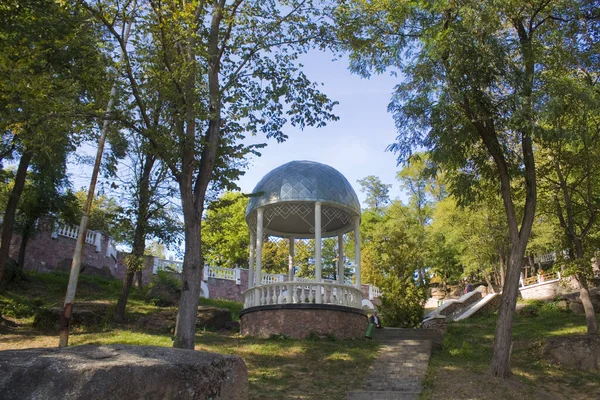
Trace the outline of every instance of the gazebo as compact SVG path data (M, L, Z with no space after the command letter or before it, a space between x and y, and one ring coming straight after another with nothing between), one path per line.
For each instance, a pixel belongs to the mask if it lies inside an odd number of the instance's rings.
M360 205L356 194L345 177L335 169L327 165L310 161L292 161L273 170L263 177L253 190L246 211L246 219L250 232L249 288L244 294L244 308L241 314L241 333L261 337L268 337L274 334L284 334L298 339L314 334L348 338L362 337L367 324L367 318L361 306L363 297L360 276ZM262 247L264 241L269 235L289 240L289 269L285 281L276 281L262 271ZM314 279L295 277L294 248L295 240L314 238L315 246L314 259L315 275ZM336 281L322 280L322 238L338 237L338 255ZM345 284L344 279L344 234L354 231L355 264L355 283Z

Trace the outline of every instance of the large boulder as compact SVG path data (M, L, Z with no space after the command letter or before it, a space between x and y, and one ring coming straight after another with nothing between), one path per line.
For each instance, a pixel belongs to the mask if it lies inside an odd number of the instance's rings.
M106 279L116 279L112 273L110 268L106 266L101 267L103 268L99 268L92 266L88 265L84 265L81 269L81 273L85 275L93 276L97 276Z
M231 312L226 309L211 307L200 306L198 309L198 315L196 323L196 329L203 330L203 329L216 330L236 330L235 325L232 325L232 319ZM142 329L155 332L170 333L174 332L177 314L177 309L166 309L158 312L149 314L144 316L138 320L137 325Z
M157 306L161 307L165 307L178 306L181 295L181 290L176 287L172 285L166 284L162 282L155 282L151 287L146 294L146 300L152 303Z
M198 316L196 324L196 327L201 329L205 329L205 328L218 330L227 329L227 324L232 321L232 317L231 313L228 309L224 309L212 307L200 306L198 309Z
M114 345L106 346L85 345L60 349L55 348L0 351L0 391L2 399L56 399L60 398L92 400L97 399L230 399L235 400L248 398L248 382L247 369L241 357L197 351L149 346Z
M543 348L543 355L556 363L569 368L587 370L596 369L600 369L600 336L591 336L576 335L572 336L566 336L554 338L547 340Z
M90 327L99 325L103 321L108 309L108 304L101 302L80 302L74 304L70 324L73 326L83 326ZM34 318L33 327L42 330L55 330L59 329L60 321L64 308L62 307L55 307L53 308L43 308L37 311Z

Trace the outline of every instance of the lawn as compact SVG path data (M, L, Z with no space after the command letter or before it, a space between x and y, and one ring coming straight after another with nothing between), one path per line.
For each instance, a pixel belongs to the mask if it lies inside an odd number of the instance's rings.
M196 337L196 349L240 356L249 368L250 399L344 399L346 391L360 388L367 372L377 353L378 344L364 340L292 340L286 337L278 337L266 340L240 336L236 334L218 332L198 331ZM5 318L19 325L15 327L0 326L0 350L36 347L55 347L58 342L57 332L39 332L31 327L36 310L42 307L58 306L62 303L68 278L66 274L53 273L49 274L32 273L28 275L28 280L12 286L4 293L0 294L0 310ZM139 330L135 324L136 319L142 315L160 311L161 308L144 302L144 293L135 289L132 293L127 321L123 324L113 324L108 316L101 326L75 328L70 337L70 345L93 344L121 344L172 346L172 337L167 334L151 334ZM110 303L109 314L113 308L120 289L120 283L82 275L79 284L77 296L78 301L104 301ZM228 308L232 311L232 319L239 319L241 304L223 300L202 299L202 304Z
M600 399L600 373L570 370L551 364L540 355L544 339L555 336L585 333L585 320L583 316L561 310L553 304L531 303L526 307L531 311L516 317L513 334L514 342L511 361L513 376L507 380L495 379L486 373L490 359L495 325L495 315L473 318L461 322L449 324L441 349L433 352L424 385L423 399ZM375 359L378 343L368 341L296 340L280 337L264 340L220 332L198 331L196 337L196 350L239 355L246 363L249 373L250 395L251 399L344 399L347 391L359 389L367 376L366 372ZM58 342L57 332L40 332L32 327L33 317L40 307L61 306L69 277L65 274L55 273L50 274L30 273L27 280L14 285L0 295L0 311L5 318L16 323L16 327L0 325L0 350L33 347L55 347ZM172 346L172 339L170 334L151 334L140 329L136 324L136 319L165 309L145 302L144 292L133 289L125 324L114 324L108 315L99 326L73 328L70 340L70 345L93 344L122 344ZM108 313L112 312L120 290L120 282L82 275L80 279L77 296L78 301L105 302L109 304ZM202 304L231 309L233 320L238 320L242 304L224 300L202 299Z
M560 399L600 399L600 371L582 371L572 370L553 365L543 358L541 354L544 339L557 336L575 334L586 334L585 317L561 310L553 304L531 303L526 307L536 309L534 313L517 314L513 331L513 348L511 358L511 369L513 376L508 380L497 379L486 373L491 358L495 325L495 314L450 324L444 338L442 349L435 351L431 358L425 383L426 389L422 395L423 399Z

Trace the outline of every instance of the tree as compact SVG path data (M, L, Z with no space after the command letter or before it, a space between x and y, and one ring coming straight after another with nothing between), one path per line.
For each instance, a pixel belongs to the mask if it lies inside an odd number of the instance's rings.
M168 171L150 150L146 141L141 137L132 136L131 141L131 148L129 154L129 168L130 176L124 180L124 187L122 193L126 200L125 208L121 214L122 225L126 225L125 236L120 239L132 246L131 254L126 257L127 270L123 280L123 284L114 315L114 320L119 323L124 320L126 306L130 290L136 275L138 287L142 286L142 274L145 267L146 242L148 238L155 238L167 243L172 247L176 247L179 243L179 233L181 228L175 208L170 201L174 191L168 182Z
M388 204L390 200L389 195L389 190L392 185L382 183L378 177L370 175L357 181L361 186L361 191L366 194L365 202L369 208L377 212L378 212Z
M581 0L568 2L537 0L524 3L507 0L491 2L470 1L462 2L397 2L356 0L343 3L337 10L340 37L351 52L351 70L367 77L372 71L381 72L389 68L398 69L406 78L397 88L389 108L394 115L399 135L390 149L398 153L400 163L406 161L415 148L427 150L433 162L444 165L446 170L455 171L450 188L455 194L464 196L473 192L479 177L487 177L499 186L507 219L510 247L506 278L496 329L490 371L495 376L508 378L512 330L521 266L535 214L537 189L533 145L537 117L536 102L543 96L544 88L537 79L551 68L545 61L559 53L572 51L578 47L577 39L582 28L579 22L592 12L594 1ZM516 206L517 195L512 187L525 187L525 198L520 213Z
M419 273L422 268L422 257L415 257L419 252L421 245L419 237L411 234L411 229L418 225L417 221L400 202L393 202L387 209L385 214L372 229L372 236L368 237L366 243L361 245L361 264L364 268L368 281L382 289L382 304L380 309L386 324L390 326L411 327L418 326L422 320L424 305L428 295L428 283L424 275Z
M3 135L2 158L14 158L19 160L13 188L5 209L0 249L0 282L8 255L18 204L31 163L45 164L50 160L65 163L65 154L73 150L81 134L92 128L90 115L96 112L94 101L100 99L101 90L107 80L104 72L107 62L98 48L99 37L97 29L73 3L53 0L7 0L0 7L0 82L0 131Z
M575 276L580 290L580 297L585 311L588 335L598 335L598 329L594 307L590 297L588 281L593 277L592 262L599 244L592 239L592 232L598 228L598 215L600 211L600 116L600 94L597 81L600 76L600 69L596 66L588 66L577 57L566 55L556 60L558 64L556 73L545 76L549 88L543 110L543 122L540 127L543 133L540 141L541 147L539 161L541 174L542 196L541 205L544 210L555 215L562 231L563 245L569 249L569 257L558 261L564 273Z
M249 231L245 219L245 214L248 198L237 192L226 192L220 198L209 205L202 226L204 232L202 240L206 262L210 265L221 266L231 268L235 266L248 268L249 254Z
M317 90L297 66L297 57L320 42L330 31L324 27L320 9L308 1L270 2L237 0L229 2L222 0L212 2L144 1L123 4L107 1L85 2L86 7L106 28L124 52L124 64L129 100L145 125L145 134L159 157L166 163L179 187L185 228L185 249L182 292L175 331L174 346L193 349L196 317L204 262L201 241L201 221L209 186L233 188L232 182L241 174L239 161L252 150L238 144L245 134L263 133L278 140L286 139L281 127L289 120L294 125L302 127L308 125L323 126L325 121L336 119L331 112L334 103ZM143 87L152 88L166 105L164 130L153 130ZM122 31L117 30L115 20L121 23L124 19L132 23L133 39L130 46L125 45Z

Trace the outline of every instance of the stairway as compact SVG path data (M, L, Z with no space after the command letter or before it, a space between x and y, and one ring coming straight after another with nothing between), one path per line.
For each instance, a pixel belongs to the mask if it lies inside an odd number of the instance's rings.
M426 329L412 329L386 328L381 330L377 330L374 338L382 343L380 351L370 371L366 382L362 390L347 393L346 400L407 400L418 399L422 390L421 381L425 374L431 352L432 346L441 345L442 335L437 331Z

